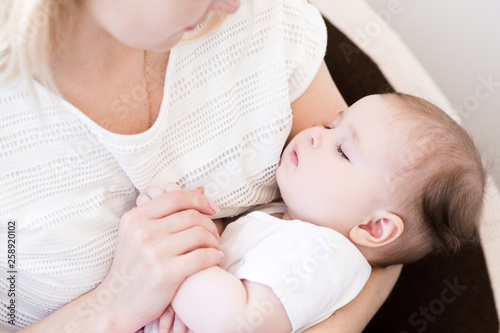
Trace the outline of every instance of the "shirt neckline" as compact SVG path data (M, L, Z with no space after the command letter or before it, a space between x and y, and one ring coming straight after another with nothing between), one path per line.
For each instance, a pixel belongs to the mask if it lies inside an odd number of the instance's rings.
M169 83L173 74L176 60L178 55L179 44L176 44L170 51L169 59L166 70L162 99L160 106L158 115L153 125L144 132L133 134L122 134L110 131L104 128L98 124L78 108L66 100L61 96L51 91L35 80L35 88L39 94L40 93L47 95L62 106L72 114L76 116L81 120L93 131L107 140L112 141L117 141L123 143L133 143L139 141L150 139L157 133L162 124L165 124L168 113L168 102L169 98L167 93Z

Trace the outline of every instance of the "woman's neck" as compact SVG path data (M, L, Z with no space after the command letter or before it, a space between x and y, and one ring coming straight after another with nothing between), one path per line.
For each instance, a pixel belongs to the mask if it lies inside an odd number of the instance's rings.
M54 67L63 67L70 66L89 73L99 73L106 75L121 67L130 60L130 57L137 58L143 54L143 50L135 49L120 42L112 36L98 24L87 7L79 6L76 11L77 15L72 22L72 26L69 30L69 34L54 56L52 62Z
M150 83L146 80L145 63L146 58L144 51L125 45L114 38L98 24L88 10L82 8L74 19L73 26L64 43L53 57L51 63L54 80L58 91L64 99L73 105L96 123L110 131L122 134L136 134L146 131L158 115L163 95L165 74L168 63L169 53L148 53L148 65L150 76ZM138 89L144 92L144 98L129 99L125 113L116 111L113 106L116 101L121 101L124 96L133 96ZM149 86L151 89L151 102L147 98Z

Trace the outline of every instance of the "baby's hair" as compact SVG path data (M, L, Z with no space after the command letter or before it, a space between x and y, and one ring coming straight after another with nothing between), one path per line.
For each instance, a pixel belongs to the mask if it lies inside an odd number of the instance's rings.
M463 244L476 244L480 241L478 232L486 181L486 173L482 164L480 155L472 139L465 129L439 108L430 102L418 97L400 93L383 94L383 98L389 98L397 103L398 114L395 119L405 119L405 128L409 128L409 137L410 153L398 173L393 185L396 189L391 198L398 200L402 217L405 222L405 229L399 242L403 250L396 253L389 259L392 263L399 262L403 263L416 261L428 254L446 251L456 252Z

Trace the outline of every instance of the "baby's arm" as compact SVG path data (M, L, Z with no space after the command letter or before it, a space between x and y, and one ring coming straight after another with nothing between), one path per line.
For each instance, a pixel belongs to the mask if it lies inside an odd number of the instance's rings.
M292 328L290 321L282 304L270 288L262 284L245 280L241 280L217 266L215 266L196 273L185 280L177 292L172 305L177 316L194 332L211 332L218 333L243 331L248 332L291 332Z
M262 332L290 332L292 328L284 307L274 293L272 289L262 284L240 279L217 266L213 266L188 277L180 286L171 304L177 317L193 332L215 332L220 333L237 331L240 326L242 331ZM137 198L138 206L142 205L165 192L161 187L151 186ZM180 189L177 185L170 183L166 186L171 189ZM203 188L198 188L191 191L203 194ZM165 318L172 320L172 313L164 314ZM218 228L220 233L224 228L220 222ZM154 332L154 323L148 325Z

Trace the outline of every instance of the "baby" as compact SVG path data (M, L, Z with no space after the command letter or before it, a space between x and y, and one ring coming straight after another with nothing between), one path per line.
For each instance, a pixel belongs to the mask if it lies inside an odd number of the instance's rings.
M182 284L172 303L176 315L192 332L300 332L325 319L360 293L370 274L371 267L413 262L430 253L446 249L456 250L462 242L476 242L485 184L485 174L478 151L464 129L434 105L417 97L401 94L366 96L338 115L333 125L309 128L296 135L284 150L277 174L277 180L284 203L273 203L250 213L227 226L221 238L221 248L225 255L220 264L192 275ZM146 326L146 332L157 330L157 321Z

